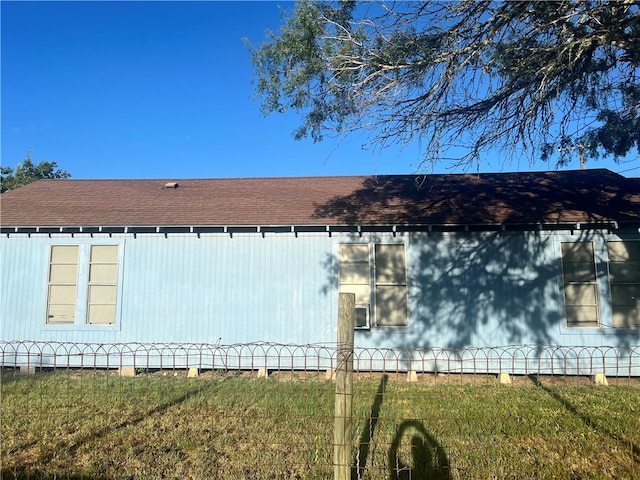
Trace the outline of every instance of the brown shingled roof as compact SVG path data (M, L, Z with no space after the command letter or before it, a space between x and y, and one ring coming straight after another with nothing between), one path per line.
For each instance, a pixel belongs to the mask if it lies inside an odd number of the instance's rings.
M0 199L1 226L171 226L285 225L396 224L492 224L590 222L640 222L640 180L626 178L604 169L595 170L529 173L425 175L214 179L98 180L42 180L3 194ZM170 182L178 182L178 188L165 187Z

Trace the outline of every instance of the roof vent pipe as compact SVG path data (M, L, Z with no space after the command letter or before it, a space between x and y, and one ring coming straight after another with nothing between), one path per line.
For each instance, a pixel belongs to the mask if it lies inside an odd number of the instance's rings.
M171 188L175 189L179 187L179 184L176 182L169 182L165 184L164 187L168 189Z

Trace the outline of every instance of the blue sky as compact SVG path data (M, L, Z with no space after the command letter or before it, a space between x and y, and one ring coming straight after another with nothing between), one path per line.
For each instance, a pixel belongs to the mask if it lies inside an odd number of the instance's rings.
M293 3L264 1L256 2L127 2L1 2L1 153L3 166L16 166L31 149L33 161L55 161L75 178L187 178L415 173L419 160L418 148L391 148L379 153L363 148L364 138L353 137L341 142L330 139L315 144L310 140L294 141L291 134L300 119L294 114L261 116L258 103L253 101L252 68L243 37L258 45L268 29L278 30L282 8L291 8ZM609 168L629 176L640 176L637 157L624 165L602 160L588 166ZM545 170L548 165L496 164L486 161L480 171ZM444 163L434 171L460 173L462 169L448 170ZM572 168L579 168L578 155Z

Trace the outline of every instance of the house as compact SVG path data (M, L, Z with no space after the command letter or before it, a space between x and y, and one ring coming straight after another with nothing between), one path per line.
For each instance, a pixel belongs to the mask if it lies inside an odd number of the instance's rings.
M604 169L589 170L523 173L275 178L123 180L42 180L1 195L1 342L21 341L101 344L168 343L231 345L254 342L305 345L335 343L339 291L356 293L356 348L451 349L511 346L561 345L576 348L622 347L640 345L640 179L627 178Z

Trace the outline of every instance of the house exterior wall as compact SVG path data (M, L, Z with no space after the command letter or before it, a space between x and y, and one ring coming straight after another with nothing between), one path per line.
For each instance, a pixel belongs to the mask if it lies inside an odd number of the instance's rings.
M331 242L323 237L294 237L247 235L149 235L126 236L116 234L85 236L13 236L2 239L2 340L18 339L104 343L125 342L175 342L230 343L260 341L272 341L306 343L332 339L333 328L324 319L332 310L335 297L325 283L323 267L317 260L331 256ZM50 246L62 244L118 244L120 253L117 317L115 326L69 325L46 325L47 277Z
M160 342L231 344L263 341L291 344L335 343L338 296L338 245L343 242L374 243L403 243L406 247L408 318L407 327L375 327L356 331L356 347L403 348L453 348L516 345L635 345L640 339L640 328L612 328L606 245L608 239L640 240L637 231L625 234L578 230L549 232L427 232L342 234L313 233L161 234L50 234L11 234L0 239L1 320L0 341L22 340L95 343ZM45 325L50 245L119 245L116 325ZM595 246L601 326L597 328L570 328L565 324L560 243L566 241L593 241Z

